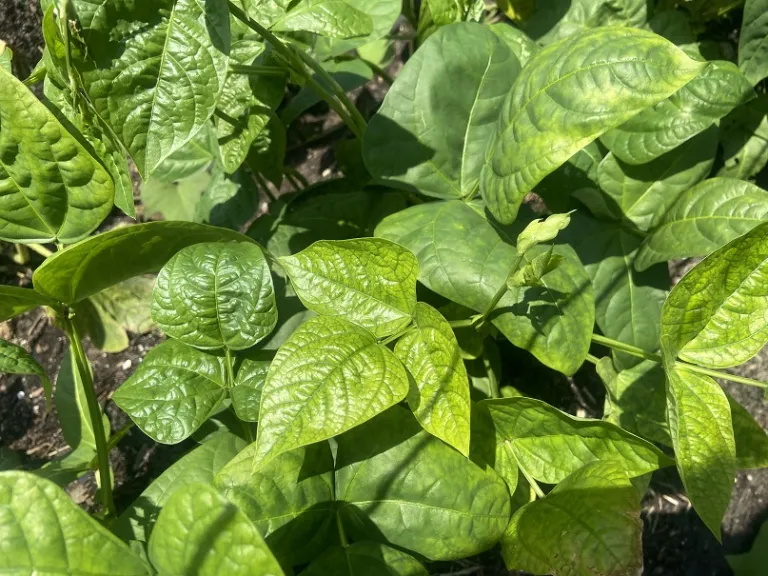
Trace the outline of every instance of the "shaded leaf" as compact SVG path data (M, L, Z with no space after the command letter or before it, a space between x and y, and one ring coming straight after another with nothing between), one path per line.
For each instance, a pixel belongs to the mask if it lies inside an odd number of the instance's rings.
M763 79L768 76L768 2L764 0L746 0L743 16L741 32L739 36L738 58L739 66L751 84L755 85Z
M736 450L736 459L739 469L763 468L768 467L768 436L761 426L743 406L730 396L726 394L730 406Z
M724 155L724 166L718 171L717 176L744 179L753 179L768 163L768 97L761 95L756 99L737 108L721 121L721 143Z
M12 286L2 285L0 288L0 323L19 315L41 306L57 306L57 302L31 289Z
M306 576L427 576L428 572L417 560L405 553L379 543L369 542L357 542L347 547L335 547L330 549L322 556L313 562L302 574Z
M52 392L52 388L50 380L44 369L34 357L22 347L2 339L0 339L0 373L12 374L37 375L40 379L45 392L46 400L50 404Z

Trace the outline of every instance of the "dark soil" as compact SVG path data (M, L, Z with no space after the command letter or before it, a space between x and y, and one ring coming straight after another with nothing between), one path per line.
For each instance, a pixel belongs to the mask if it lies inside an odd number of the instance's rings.
M723 544L719 544L693 511L673 468L656 473L643 505L645 576L731 576L725 555L743 553L750 548L760 526L768 517L768 470L739 472L735 483L732 501L723 525ZM0 375L0 469L11 460L31 469L66 454L68 448L60 432L55 408L47 412L40 382L34 377ZM571 379L540 366L533 366L528 355L506 343L500 343L504 367L503 382L579 416L601 417L605 391L591 367L583 368ZM118 509L123 509L135 499L148 483L191 447L191 441L175 446L158 445L134 427L110 454L115 471L115 496ZM332 130L341 120L320 103L294 124L289 133L287 165L296 166L299 173L311 183L339 176L332 148L344 132ZM131 337L129 349L117 354L106 354L87 344L86 351L93 364L97 394L109 417L113 433L130 423L127 417L110 400L111 394L133 372L148 350L163 339L157 333ZM25 78L40 57L41 42L39 0L0 0L0 40L5 40L14 51L14 72ZM66 347L64 334L52 324L42 311L35 311L0 325L0 337L11 340L32 351L51 376L56 374ZM433 565L430 570L436 574L508 575L496 549L477 557L456 563ZM724 388L751 412L763 427L768 430L768 407L760 389L724 383ZM12 263L10 246L0 256L0 283L30 286L32 268L41 261L34 253L29 267ZM95 482L91 473L69 487L70 496L88 510L94 507ZM768 379L768 350L737 372L758 379ZM374 81L355 94L361 104L381 101L387 86L380 80ZM299 141L331 131L310 146L297 146ZM691 264L672 267L673 278L678 279ZM111 227L123 219L114 214L106 227ZM285 183L278 194L291 189Z

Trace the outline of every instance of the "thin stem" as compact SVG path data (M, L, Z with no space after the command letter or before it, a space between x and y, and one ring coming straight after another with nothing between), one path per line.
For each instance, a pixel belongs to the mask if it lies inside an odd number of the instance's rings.
M449 321L449 325L453 328L457 328L470 327L474 324L472 319L464 319L466 320L461 320Z
M589 352L586 357L586 360L591 363L595 365L597 365L600 359Z
M235 74L261 76L286 76L287 74L286 70L278 66L266 66L246 65L234 64L230 66L230 72Z
M341 544L345 548L349 546L349 543L344 530L343 525L339 511L337 509L336 515L337 527Z
M377 75L389 86L392 86L394 80L386 71L376 64L368 60L360 58L360 60L366 64Z
M292 50L267 29L251 18L230 0L229 5L230 13L258 34L272 46L275 51L296 73L301 75L305 82L323 98L333 110L337 112L344 122L358 139L362 139L363 131L343 104L344 100L349 101L345 94L343 100L338 99L315 80L311 74L307 73L301 57L302 52ZM331 78L331 87L339 85ZM307 56L317 66L322 69L316 62Z
M26 244L27 248L46 258L47 258L53 255L53 252L40 244L33 243L31 244Z
M648 352L640 348L624 343L596 334L592 334L591 338L594 343L602 345L612 349L617 350L644 359L653 361L658 363L662 363L662 357L658 354Z
M102 412L97 398L90 366L74 321L70 318L65 319L65 329L75 356L77 370L82 381L95 441L103 504L107 516L116 515L116 511L113 500L111 470L108 447L102 417Z
M679 368L687 371L706 375L740 384L756 387L764 389L768 389L768 383L755 380L749 378L743 377L720 371L701 367L683 362L677 361L675 365Z
M385 346L401 337L412 330L413 326L410 325L405 328L397 333L392 335L381 342L381 345Z
M294 144L287 148L286 152L291 152L308 147L335 134L345 127L345 123L337 123L326 130Z
M233 369L233 360L231 351L229 349L225 349L225 360L227 375L227 387L231 389L234 385L235 381Z
M17 264L21 266L25 265L29 262L30 258L29 251L26 245L20 244L15 244L15 249L16 253L13 257L13 261Z
M518 468L522 473L525 478L539 499L543 499L546 496L536 481L531 477L528 474L522 466L520 466L518 461Z
M129 433L135 425L131 420L130 422L110 437L107 445L107 449L111 451L111 449L115 447L125 435Z
M504 282L494 296L491 302L479 318L474 325L479 329L487 320L490 315L494 310L502 298L506 293L508 291L507 280L515 274L523 260L523 255L518 255L509 272Z
M261 173L257 170L250 169L252 174L253 174L254 178L265 193L271 202L275 202L276 198L270 189L268 183Z

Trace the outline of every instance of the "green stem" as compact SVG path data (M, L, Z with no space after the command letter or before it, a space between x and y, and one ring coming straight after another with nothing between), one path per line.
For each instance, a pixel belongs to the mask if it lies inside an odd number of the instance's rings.
M596 366L600 359L589 352L586 357L586 360Z
M449 325L453 328L457 328L470 327L474 324L472 319L464 319L466 320L461 320L449 321Z
M413 326L410 325L405 328L397 333L392 335L381 342L381 345L385 346L394 341L398 339L413 329Z
M30 258L29 251L26 245L20 244L15 244L15 255L13 256L13 260L17 265L23 266L27 264Z
M116 511L113 500L111 479L111 468L109 458L109 451L104 428L101 408L97 398L90 366L82 345L82 341L72 318L66 318L65 323L65 329L75 356L77 370L82 381L95 441L103 504L107 516L116 515Z
M271 45L275 51L296 73L301 75L305 82L323 98L333 110L337 112L344 122L358 139L362 139L362 130L343 105L344 100L349 101L345 96L341 101L330 93L307 72L302 59L299 55L301 52L292 50L266 28L251 18L230 0L229 5L230 13L258 34ZM332 78L331 86L338 85ZM308 57L313 63L314 60Z
M361 61L365 63L365 64L389 86L391 87L394 82L394 80L386 71L376 64L370 61L361 58Z
M522 466L520 466L518 461L518 468L522 473L525 478L539 499L543 499L546 496L536 481L531 477L528 474Z
M515 274L523 260L523 255L518 255L501 287L497 291L492 300L486 309L475 323L476 328L481 328L507 291L508 291L507 280Z
M702 367L677 360L674 364L677 368L714 377L720 379L750 386L768 389L768 383L759 381L752 379L731 374L726 372ZM661 355L648 352L637 347L624 343L596 334L592 334L592 341L612 349L661 364L663 363Z
M286 76L287 74L286 70L278 66L264 66L246 65L234 64L230 66L230 72L236 74L244 75L267 76Z
M131 421L118 431L110 437L109 442L108 440L107 448L109 451L117 445L123 437L131 431L135 424Z
M336 515L337 527L341 544L345 548L349 546L349 542L346 536L343 526L342 520L338 510L337 509Z
M233 369L233 360L231 351L229 349L225 349L225 359L227 375L227 387L231 389L234 385L235 381Z
M33 243L31 244L26 244L27 248L46 258L47 258L53 255L53 252L40 244Z

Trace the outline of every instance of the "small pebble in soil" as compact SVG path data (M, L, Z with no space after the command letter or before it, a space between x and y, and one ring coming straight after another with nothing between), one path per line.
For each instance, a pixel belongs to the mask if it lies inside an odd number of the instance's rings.
M22 390L21 390L17 392L17 399L21 400L25 398L25 392Z
M130 369L132 365L132 363L131 359L127 359L122 363L121 367L123 371L126 371Z

